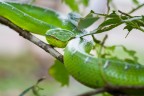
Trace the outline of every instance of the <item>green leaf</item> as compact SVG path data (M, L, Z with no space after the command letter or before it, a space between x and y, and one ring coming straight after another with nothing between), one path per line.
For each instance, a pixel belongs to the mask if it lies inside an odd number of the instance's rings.
M70 12L68 15L68 19L71 23L77 27L78 25L78 21L79 23L80 18L82 18L80 14L75 12Z
M81 17L78 23L78 29L80 29L80 30L88 27L98 20L99 18L99 17L94 15L92 10L86 17L82 18Z
M93 11L91 11L88 15L83 18L82 16L81 18L81 15L75 12L72 12L68 14L68 18L70 22L76 26L79 30L82 30L88 27L98 20L99 18L99 17L95 15Z
M106 50L111 51L108 56L110 57L108 58L116 59L117 60L124 61L130 63L138 63L138 57L136 55L136 51L127 49L125 46L119 45L121 46L114 46L106 47ZM118 48L119 47L122 48L123 52L129 55L129 57L125 58L124 59L124 60L118 58L118 56L113 56L113 54L117 47ZM108 54L108 53L107 52L107 54Z
M112 25L114 25L122 22L121 21L120 19L109 19L105 21L99 26L102 27L106 27Z
M79 11L79 8L77 2L74 0L62 0L74 11Z
M128 31L127 35L124 37L127 37L129 35L130 31L131 31L135 28L133 27L128 24L123 28L125 29L129 30Z
M128 50L126 47L122 46L121 46L126 53L131 57L132 57L133 60L130 60L133 61L135 61L137 64L138 60L138 57L136 55L136 51L132 50ZM131 61L129 60L131 59L127 59L128 62L128 60Z
M116 47L117 46L105 46L105 51L101 56L104 58L117 58L119 57L115 57L113 53L115 51Z
M108 31L120 25L121 23L122 25L121 18L120 19L119 15L117 15L115 11L113 12L109 15L106 17L110 19L107 19L101 24L99 26L96 31L98 32L96 33L102 33L100 32Z
M83 4L84 6L88 6L89 2L89 0L80 0Z
M133 28L132 26L127 25L123 28L126 29L130 32Z
M142 16L135 16L125 15L121 15L117 14L115 11L110 14L109 15L105 14L102 14L94 13L97 14L100 16L105 16L106 18L106 20L99 25L99 27L92 31L91 32L92 34L96 33L94 34L100 33L111 30L112 29L124 23L126 24L125 28L123 29L128 29L128 31L132 31L130 30L135 29L141 30L141 28L139 28L144 26L144 22L142 21L144 21L144 17Z
M110 23L106 25L103 23L105 23L109 22L109 20L107 21L103 22L102 25L99 26L96 30L97 33L99 33L103 32L108 31L122 24L123 23L118 23L118 22L114 24ZM113 21L114 19L111 19L110 21L114 22ZM106 26L103 26L104 25Z
M123 22L127 25L123 28L126 29L130 32L131 30L136 29L141 30L141 27L144 27L144 23L143 20L144 22L143 16L133 16L133 17L123 20Z
M55 62L53 66L51 66L51 68L49 70L49 74L56 80L61 83L62 86L70 84L69 83L69 75L64 65L64 63L63 65L60 61L56 60L55 61Z
M137 0L132 0L134 4L139 5L139 1Z
M101 52L101 56L100 54L101 58L108 58L112 60L124 61L129 63L138 64L138 57L136 55L136 51L127 49L125 46L121 45L116 45L112 46L103 46L103 52ZM120 55L116 53L117 48L122 48L121 52L126 55L128 55L128 56L124 58L120 58L119 56ZM99 43L98 42L96 48L99 49L102 45ZM119 50L120 52L120 49Z

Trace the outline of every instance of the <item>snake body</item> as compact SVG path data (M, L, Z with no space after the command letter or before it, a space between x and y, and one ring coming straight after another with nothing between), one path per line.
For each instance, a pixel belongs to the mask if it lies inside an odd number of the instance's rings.
M144 86L144 66L139 64L131 64L119 61L107 60L108 59L97 58L93 56L88 54L85 49L90 46L88 46L90 42L86 42L82 40L78 39L80 40L71 40L67 46L65 50L64 61L65 61L65 65L69 72L77 79L86 85L93 88L102 87L106 85L121 86ZM87 79L83 78L86 77L87 77ZM88 52L90 51L89 49Z
M90 50L92 49L92 45L91 42L89 42L83 39L81 39L77 38L79 39L74 39L69 42L65 50L64 59L64 63L66 67L66 68L73 77L80 82L85 85L92 88L98 88L110 86L113 87L125 87L123 86L129 87L144 86L144 66L139 64L130 64L125 62L110 60L102 58L97 58L89 54ZM131 93L137 95L144 94L144 91L138 89L139 92L133 93L131 89L130 88ZM125 90L126 92L129 90Z
M144 66L139 64L131 64L124 62L109 60L101 58L97 58L89 54L88 54L92 48L93 47L92 43L87 41L83 39L78 38L76 39L70 40L70 41L67 45L64 52L64 64L69 73L77 80L83 84L89 87L94 88L99 88L109 86L114 86L112 87L121 86L144 86ZM78 30L72 30L76 27L70 22L66 18L62 18L61 14L58 13L53 10L49 9L46 9L31 5L25 4L12 3L0 2L0 16L7 18L9 20L18 26L23 29L31 32L37 34L45 36L47 31L49 32L58 31L73 32L71 33L75 36L79 33ZM56 38L53 39L52 35L47 37L49 43L54 44L52 45L57 46L56 42L59 42L64 43L66 42L62 42ZM56 28L60 28L64 30L59 30ZM144 94L144 93L141 89L141 93ZM60 46L62 44L60 44L58 46L62 47L64 46Z
M62 30L62 29L66 32L70 32L67 30L71 30L71 32L75 34L70 38L72 38L76 35L80 33L73 24L69 21L67 17L59 13L54 10L46 8L42 8L37 6L26 4L15 3L5 2L0 2L0 16L1 16L6 18L18 26L25 30L27 30L33 33L40 35L46 36L47 41L52 45L55 46L59 47L63 47L65 46L67 42L59 39L52 36L53 34L46 35L46 32L52 30ZM57 43L57 44L54 43L58 42ZM55 42L52 42L53 41Z

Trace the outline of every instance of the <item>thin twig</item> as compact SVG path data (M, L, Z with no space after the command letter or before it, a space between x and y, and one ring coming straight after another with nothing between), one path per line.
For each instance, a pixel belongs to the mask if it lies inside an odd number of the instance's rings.
M91 96L102 93L107 92L112 95L115 96L136 96L134 95L129 95L131 94L127 95L128 94L124 92L124 91L128 90L126 91L130 90L133 91L131 90L142 91L144 90L144 86L105 86L105 87L97 89L94 91L89 92L78 95L79 96Z
M11 22L5 18L0 16L0 23L4 24L4 25L8 26L12 29L16 31L19 35L28 40L35 44L44 50L49 53L54 57L59 60L59 61L63 63L63 55L61 54L51 46L48 44L47 44L36 37L29 32L25 30L22 29Z
M39 92L37 92L44 89L42 88L41 88L37 85L45 79L46 78L41 78L36 82L37 83L33 85L22 92L19 96L25 96L28 92L32 90L34 94L35 92L37 95L35 96L39 96ZM36 91L36 89L37 89L37 90Z
M127 13L130 14L136 11L142 7L144 6L144 3L140 5L133 9L129 12Z
M118 11L118 12L126 16L131 17L125 20L123 20L123 22L130 21L134 21L135 20L140 23L144 26L144 22L140 20L143 18L141 16L137 17L139 16L135 17L134 17L130 15L119 10ZM144 32L144 30L143 29L139 27L138 29Z
M94 91L92 91L78 95L79 96L90 96L102 93L106 91L104 88L99 88L101 89L98 89Z
M122 10L118 10L118 12L124 15L132 18L132 16L126 13L121 11Z
M108 37L108 35L104 35L106 36L104 37L101 43L100 50L99 49L98 57L101 57L102 51L102 50L104 47L105 42Z
M109 5L111 1L112 0L107 0L107 14L109 14L110 10L110 5Z

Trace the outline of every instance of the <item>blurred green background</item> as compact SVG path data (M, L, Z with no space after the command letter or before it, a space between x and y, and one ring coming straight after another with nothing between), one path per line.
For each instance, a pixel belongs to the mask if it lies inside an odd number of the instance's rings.
M42 95L49 96L75 96L78 94L86 92L93 89L91 89L86 87L76 81L72 78L69 86L61 87L60 83L57 82L49 76L48 72L47 72L50 67L53 63L54 62L54 58L44 51L35 45L19 36L18 34L6 26L0 25L0 33L1 31L0 40L0 96L17 96L23 91L37 82L37 80L43 77L47 77L44 81L39 84L40 87L44 88L44 90L40 91ZM143 64L144 64L144 54L143 56L144 50L144 44L142 43L144 40L144 35L142 32L135 30L132 32L130 34L126 39L125 36L127 33L126 29L123 32L123 25L116 28L109 32L109 37L106 43L107 45L120 44L125 45L128 49L132 49L137 51L137 55L139 58L139 62ZM59 11L65 14L67 14L71 10L59 0L36 0L34 4L45 7L49 7ZM105 13L107 9L106 8L106 0L90 0L91 2L88 8L84 10L86 15L88 11L89 12L90 8L97 12L101 13ZM134 7L134 6L130 0L113 0L118 9L122 10L127 11ZM144 12L144 8L142 8L135 13L133 14L140 15ZM117 53L120 57L127 56L120 51L120 50ZM96 36L100 39L104 37L105 33L103 33ZM30 0L10 0L13 1L23 2L27 2ZM31 91L25 96L33 96L32 92ZM45 41L45 38L38 36L41 39ZM58 50L62 52L64 50ZM5 1L9 1L7 0L2 0ZM100 20L99 23L101 22Z

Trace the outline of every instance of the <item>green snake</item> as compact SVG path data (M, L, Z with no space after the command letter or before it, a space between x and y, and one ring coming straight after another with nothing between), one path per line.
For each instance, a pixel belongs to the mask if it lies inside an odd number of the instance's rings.
M28 31L32 32L32 33L41 35L46 36L47 41L54 46L59 47L66 47L64 51L64 64L69 73L77 80L83 84L89 87L94 88L100 88L110 86L114 87L121 86L135 87L136 86L144 86L144 66L139 64L131 64L124 62L110 60L102 58L97 58L89 54L93 46L93 44L81 38L75 38L78 34L82 34L82 32L77 29L66 17L64 17L59 13L54 11L54 10L42 8L36 6L25 4L12 3L0 2L0 16L7 18L9 20L21 28ZM133 93L133 90L126 91L122 91L128 94L144 94L143 90L138 90L134 92ZM140 93L135 93L138 91ZM63 34L58 34L61 33Z

